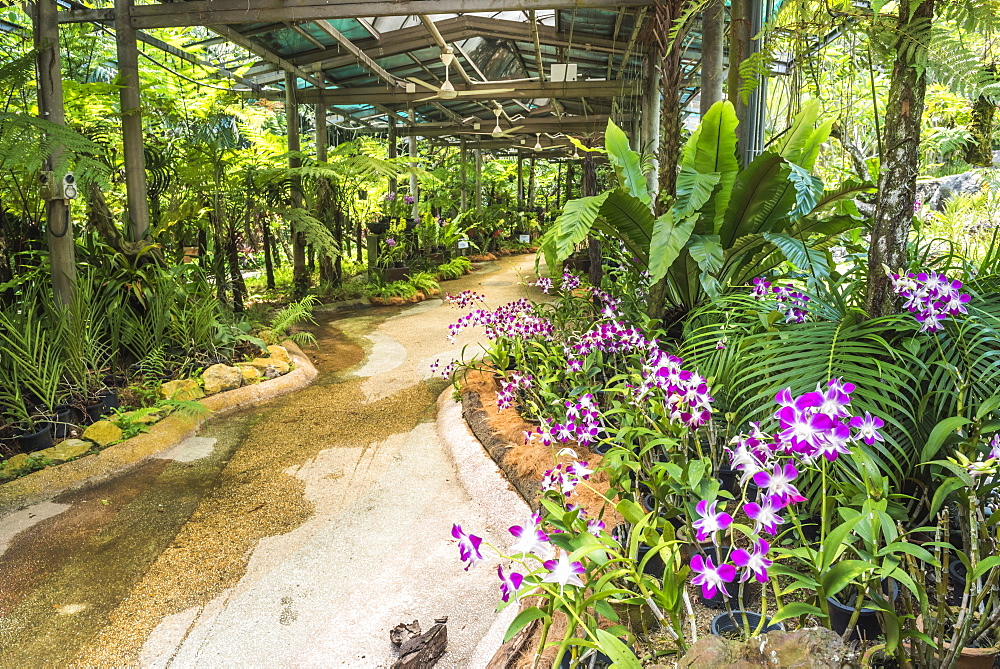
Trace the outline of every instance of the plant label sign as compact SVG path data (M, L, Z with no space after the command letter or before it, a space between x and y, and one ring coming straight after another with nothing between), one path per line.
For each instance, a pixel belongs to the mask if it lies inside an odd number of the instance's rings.
M457 246L457 248L461 249L465 249L469 248L469 243L470 242L462 240L464 241L458 241Z
M526 235L519 235L518 239L520 243L522 243L526 244L530 242L530 235L524 234Z

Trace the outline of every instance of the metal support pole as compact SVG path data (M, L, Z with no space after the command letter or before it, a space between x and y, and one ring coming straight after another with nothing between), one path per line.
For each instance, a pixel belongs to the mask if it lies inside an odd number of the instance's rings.
M37 49L38 103L40 117L50 122L65 125L56 0L38 0L34 31L35 45ZM45 206L50 258L50 269L53 291L56 301L63 306L69 306L73 301L76 277L75 251L69 201L61 199L48 199ZM55 146L45 162L45 170L53 173L53 180L62 180L61 147Z
M475 208L477 213L481 213L483 202L482 166L482 150L478 145L475 150Z
M655 59L647 58L644 64L644 79L646 83L646 92L642 99L642 134L643 152L651 156L651 169L646 173L647 187L654 202L658 193L659 177L659 159L661 127L661 80L660 71Z
M411 218L415 220L419 218L419 187L417 175L412 171L409 178L409 190L410 194L413 198L413 202L411 214ZM409 164L411 168L417 168L417 148L416 137L411 135L408 139L408 147L410 159Z
M460 139L460 182L461 186L460 197L460 209L463 213L468 210L467 166L468 157L467 146L467 141L464 135Z
M298 153L301 149L299 115L297 100L297 84L296 77L293 73L285 72L285 81L287 136L288 149L290 153ZM306 241L302 232L296 231L293 226L291 235L292 239L293 280L294 293L298 297L303 297L310 284L310 279L306 265ZM303 201L300 177L292 177L291 203L294 208L301 208ZM300 167L301 161L298 156L289 156L289 168L294 169Z
M523 153L519 150L517 154L517 201L518 209L521 210L525 209L524 194L523 159Z
M395 119L392 115L388 115L388 150L387 155L389 159L395 159L397 156L397 128ZM396 193L398 187L397 178L391 177L388 183L388 189L390 193Z
M119 78L121 82L120 103L122 117L123 151L127 197L127 209L133 242L147 237L149 225L149 209L144 157L136 32L131 23L132 0L115 0L115 27Z

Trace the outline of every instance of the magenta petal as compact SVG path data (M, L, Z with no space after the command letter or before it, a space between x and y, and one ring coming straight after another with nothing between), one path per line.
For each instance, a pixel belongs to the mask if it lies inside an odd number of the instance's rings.
M509 578L515 589L520 589L524 576L516 572L512 572Z
M730 558L737 567L744 567L750 562L750 555L745 549L736 549L731 554Z
M702 593L705 599L712 599L717 592L717 588L713 585L706 583L702 585Z
M451 533L453 537L457 539L461 539L464 535L464 533L459 525L453 524L452 532Z
M769 473L763 471L755 474L753 478L754 483L760 488L764 488L768 487L770 482L771 476Z
M550 571L556 568L558 561L553 559L543 562L543 567Z
M692 570L699 573L705 571L705 560L699 553L691 557L690 564ZM546 564L546 568L550 568ZM710 558L708 563L711 563Z
M724 563L717 568L717 573L721 579L727 582L733 581L736 575L736 570L733 565Z
M474 550L478 553L479 551L479 547L482 542L482 538L475 535L469 535L469 539L471 543Z
M702 500L697 503L696 507L696 511L700 516L704 516L708 515L708 510L709 502L706 500Z

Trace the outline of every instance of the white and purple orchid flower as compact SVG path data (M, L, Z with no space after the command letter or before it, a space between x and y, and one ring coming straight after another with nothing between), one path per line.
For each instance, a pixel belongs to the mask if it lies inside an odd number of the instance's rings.
M511 526L508 531L517 539L510 549L512 555L533 553L541 557L548 557L552 552L552 548L549 542L549 537L541 528L542 521L539 513L535 513L521 526Z
M966 306L972 298L969 294L961 292L962 282L934 272L911 273L904 275L894 274L890 276L894 291L903 298L903 307L910 311L921 325L920 332L934 332L942 328L942 323L949 317L968 313Z
M498 576L501 582L500 587L501 597L504 602L509 602L511 596L515 596L515 602L517 599L517 593L523 582L524 578L522 574L513 571L509 574L505 575L503 571L502 565L498 565L497 570Z
M767 569L772 565L773 561L765 558L770 549L770 545L765 539L757 539L753 543L751 552L741 548L734 550L730 556L735 566L744 569L739 581L748 581L752 574L759 583L766 583L768 579Z
M566 586L570 585L578 587L584 587L584 582L580 579L580 575L586 573L586 569L582 563L578 561L569 562L568 555L564 552L560 551L556 559L546 561L542 564L549 572L540 581L544 583L552 583L559 584L561 593Z
M743 505L743 510L750 519L755 521L754 531L759 533L762 529L773 535L777 535L778 531L778 525L784 524L785 520L777 514L784 506L779 500L775 500L769 496L765 496L760 503L754 502L749 502Z
M784 505L806 501L805 497L801 495L792 482L798 477L798 471L791 462L787 462L783 465L777 462L771 472L763 471L756 474L753 479L756 485L761 488L766 488L768 496Z
M701 500L696 506L696 511L701 517L692 524L697 533L697 541L711 540L717 543L717 533L726 529L733 523L733 517L723 511L716 511L717 501Z
M452 536L458 540L458 544L461 560L467 563L464 569L467 571L479 561L483 559L480 549L482 538L471 534L466 534L458 524L453 524L452 532Z
M701 585L703 596L707 599L713 598L717 591L721 591L725 597L731 596L725 587L726 583L732 583L736 576L736 570L733 565L725 563L715 566L711 558L696 554L690 559L690 566L697 575L692 578L692 585Z

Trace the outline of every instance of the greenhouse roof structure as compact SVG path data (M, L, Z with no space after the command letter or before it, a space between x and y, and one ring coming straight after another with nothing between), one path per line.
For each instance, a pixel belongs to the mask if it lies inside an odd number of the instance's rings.
M384 2L324 2L317 0L271 0L249 3L244 0L203 0L135 5L119 0L113 8L85 8L74 3L69 10L59 12L61 22L93 21L110 24L124 11L132 27L140 31L158 27L204 25L217 35L198 44L229 41L246 49L260 59L237 79L236 89L248 98L285 99L285 86L294 81L297 103L324 103L331 123L356 132L382 133L395 124L400 136L413 135L443 142L473 140L484 149L525 145L569 145L559 135L598 135L610 119L628 124L640 105L644 59L655 7L651 0L499 0L419 0ZM698 67L699 36L690 36L682 63L690 74ZM681 103L686 106L697 92L694 82L682 92Z

